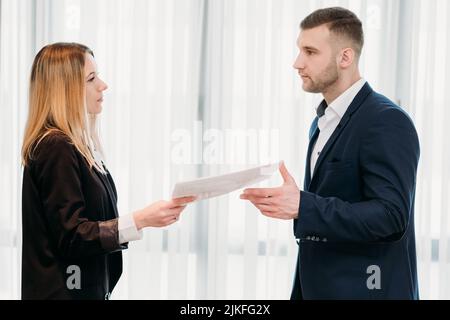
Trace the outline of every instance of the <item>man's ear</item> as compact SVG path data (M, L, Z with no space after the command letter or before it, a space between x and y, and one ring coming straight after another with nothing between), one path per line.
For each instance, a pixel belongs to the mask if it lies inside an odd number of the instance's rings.
M341 50L341 53L339 57L339 66L343 69L345 69L351 66L353 63L355 59L355 50L349 47Z

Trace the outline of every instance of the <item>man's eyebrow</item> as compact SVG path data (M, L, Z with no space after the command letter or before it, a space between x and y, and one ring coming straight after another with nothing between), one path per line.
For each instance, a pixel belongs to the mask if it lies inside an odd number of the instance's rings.
M303 50L316 51L316 52L319 51L318 49L310 46L303 46L302 48Z

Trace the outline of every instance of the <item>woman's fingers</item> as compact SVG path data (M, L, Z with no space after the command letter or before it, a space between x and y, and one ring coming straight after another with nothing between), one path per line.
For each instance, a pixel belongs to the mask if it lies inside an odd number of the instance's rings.
M150 215L153 216L154 222L148 225L154 226L158 226L162 227L170 225L179 220L180 213L186 208L186 205L196 200L196 197L192 196L187 197L183 197L177 198L167 201L159 201L157 209Z
M166 226L167 226L179 220L179 219L181 212L186 208L184 207L174 207L176 208L172 208L165 210L164 216L161 220L162 223Z
M194 196L189 196L187 197L182 197L173 199L170 201L169 202L171 206L172 207L176 207L185 206L190 203L196 200L196 197Z
M182 206L184 207L178 207L172 208L168 210L168 215L171 216L179 216L181 213L186 207Z

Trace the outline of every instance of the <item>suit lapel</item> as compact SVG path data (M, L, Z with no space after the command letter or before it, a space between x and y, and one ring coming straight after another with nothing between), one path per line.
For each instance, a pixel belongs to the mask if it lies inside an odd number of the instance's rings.
M119 217L116 205L117 201L117 199L115 195L113 190L111 189L111 185L106 174L103 174L100 172L95 168L93 168L93 170L102 183L110 200L110 202L114 205L112 205L115 217ZM109 176L109 173L106 168L104 168L106 171Z
M352 103L351 103L343 117L335 130L330 138L327 142L320 154L315 167L312 178L309 183L311 183L315 176L317 171L336 140L341 134L344 130L351 118L354 112L356 112L369 94L374 91L367 82L356 96ZM309 190L310 185L308 185Z

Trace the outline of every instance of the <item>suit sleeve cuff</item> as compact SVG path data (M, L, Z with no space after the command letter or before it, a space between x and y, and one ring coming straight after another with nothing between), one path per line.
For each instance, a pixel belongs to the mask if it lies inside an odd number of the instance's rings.
M309 219L308 220L308 216L311 212L313 210L312 205L313 194L304 191L300 191L300 198L298 218L294 220L294 234L296 239L301 239L304 235L305 224L307 224Z
M143 238L143 234L142 229L138 231L134 220L133 214L127 214L129 215L122 216L118 219L119 243L121 244L126 243L132 241L140 240Z
M103 249L108 252L112 252L123 249L118 240L118 219L111 219L113 220L103 221L99 222L99 228L100 238L101 244Z

